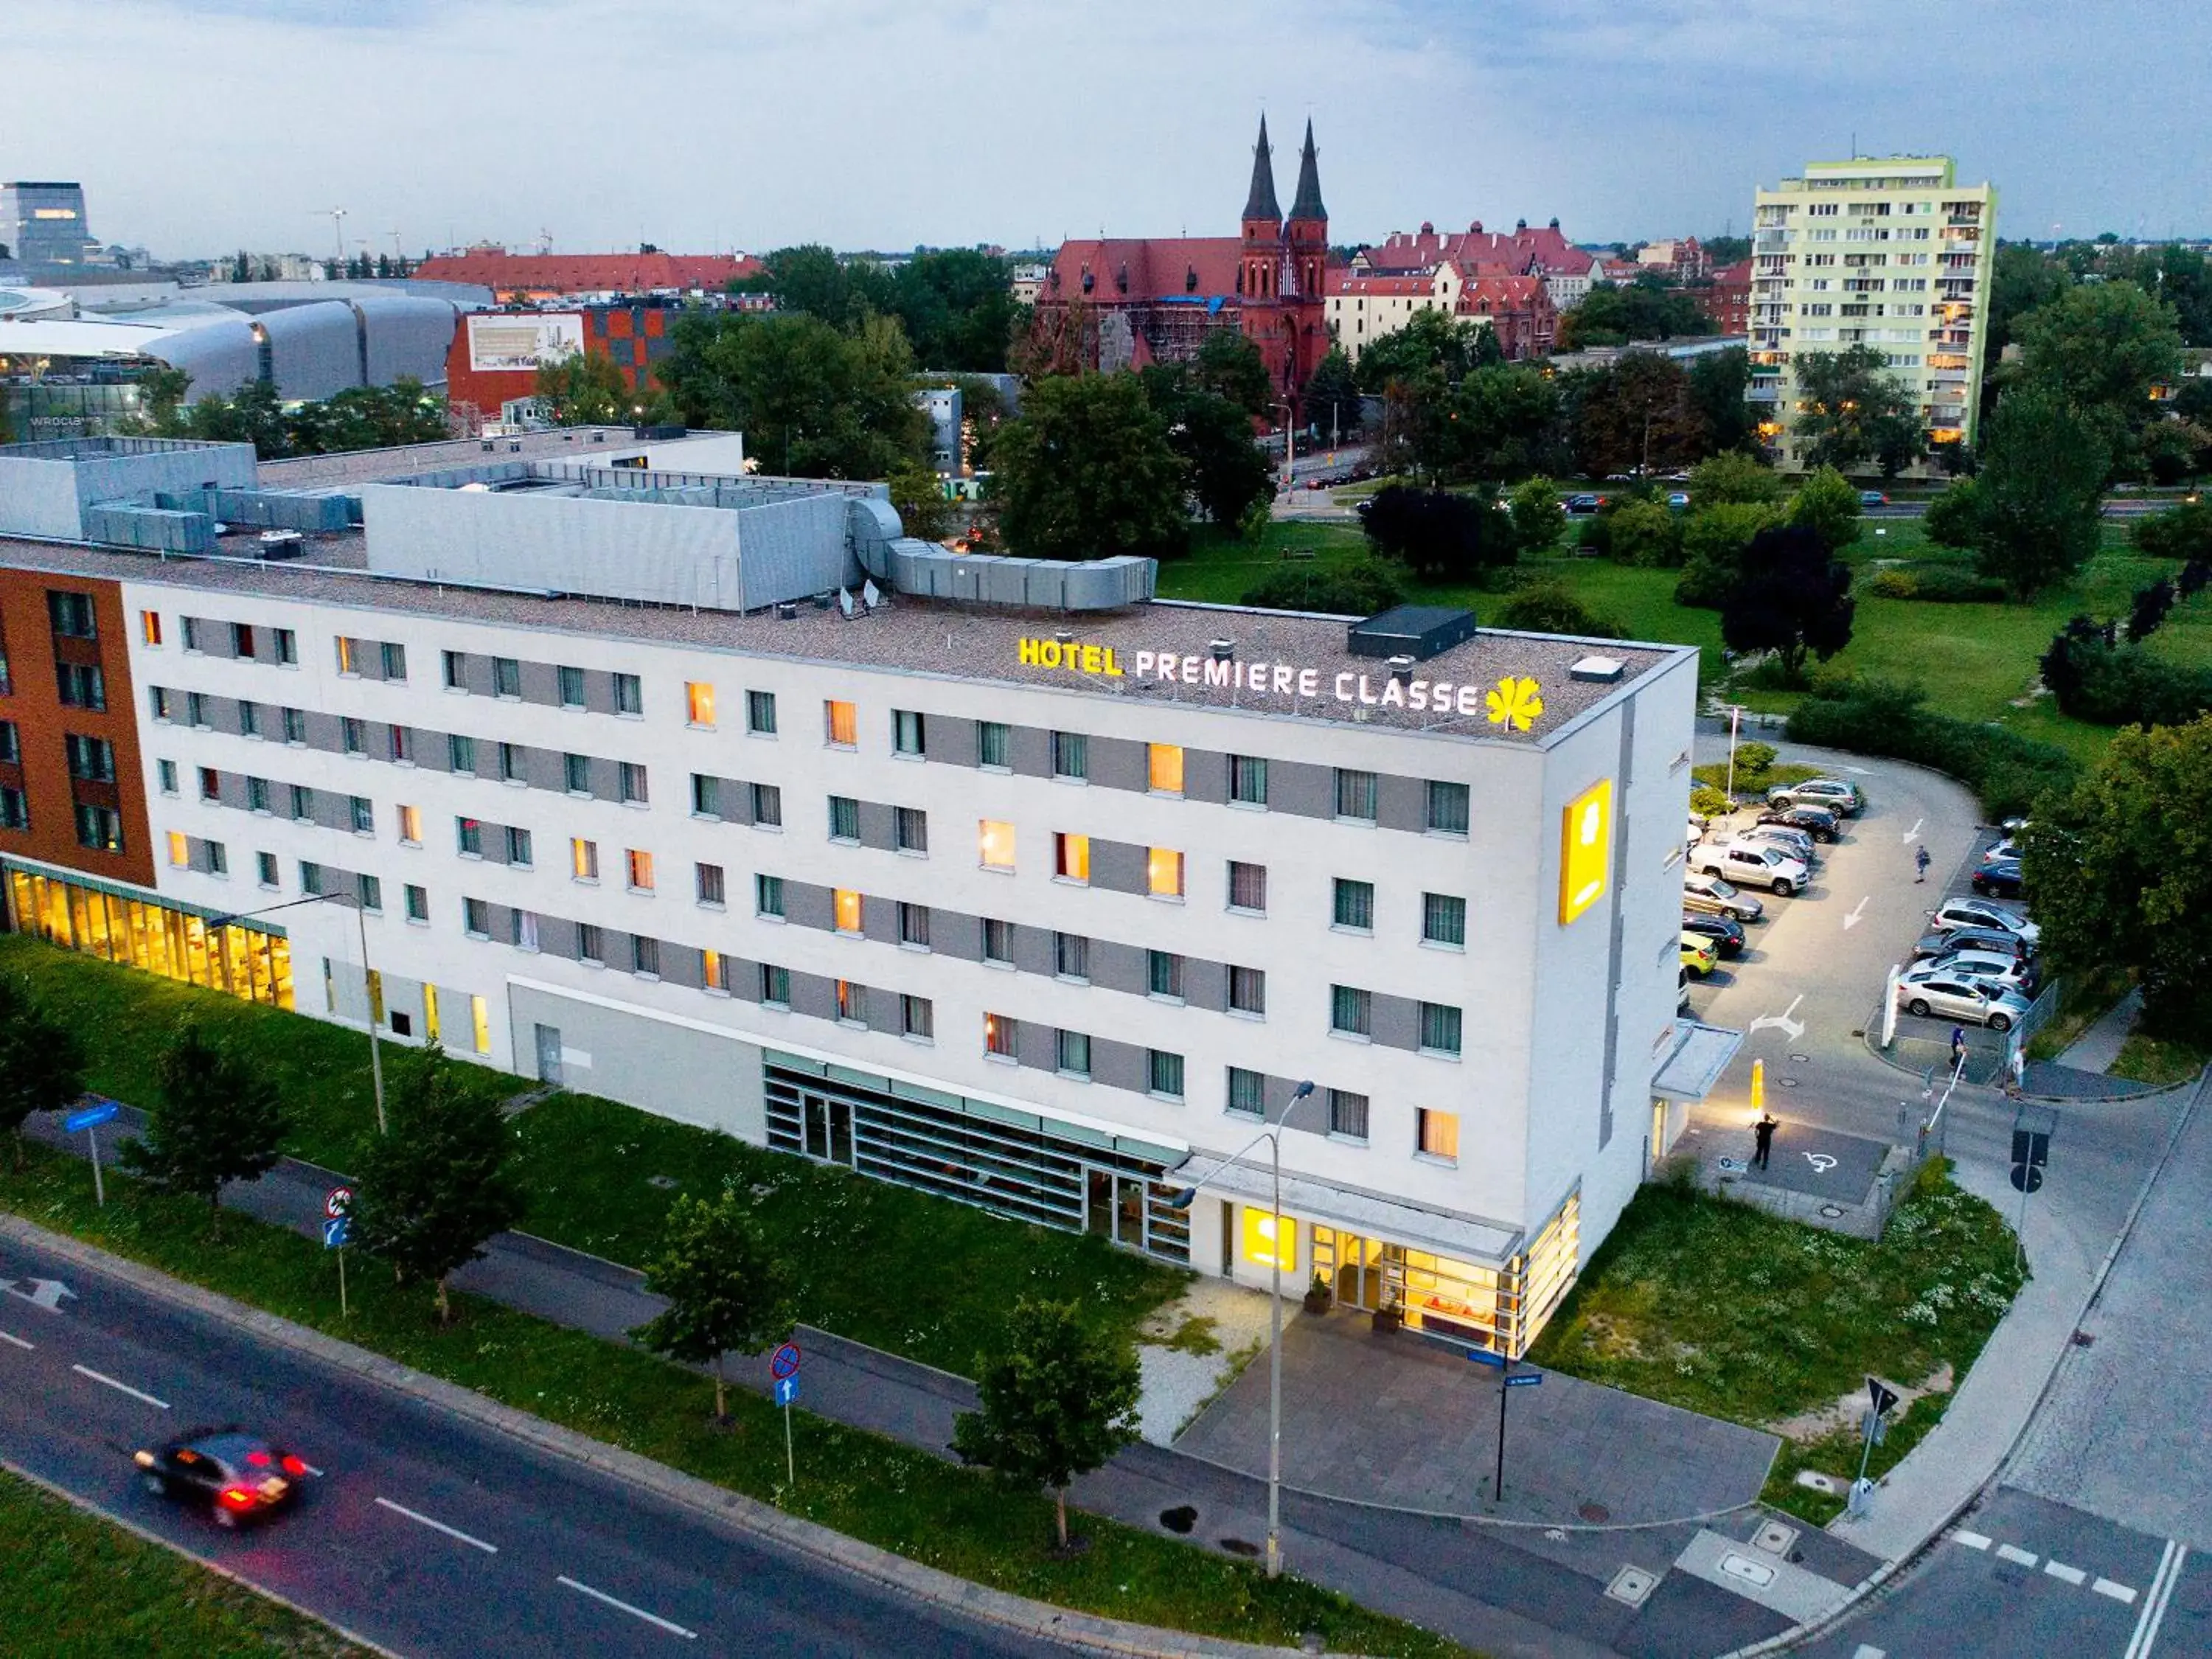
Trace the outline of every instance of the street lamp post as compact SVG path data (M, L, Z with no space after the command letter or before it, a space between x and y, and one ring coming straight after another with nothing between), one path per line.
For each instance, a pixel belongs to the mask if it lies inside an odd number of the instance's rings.
M1281 1304L1282 1231L1280 1133L1293 1109L1316 1091L1313 1081L1298 1083L1275 1126L1263 1131L1237 1152L1221 1161L1214 1173L1237 1162L1263 1139L1270 1143L1272 1182L1270 1397L1267 1533L1265 1555L1267 1577L1273 1578L1280 1577L1281 1393ZM1171 1207L1188 1211L1198 1194L1195 1186L1181 1190L1170 1200Z
M386 1103L378 1025L374 975L370 963L365 921L365 908L356 900L351 907L356 910L364 974L364 992L367 1006L375 1112L380 1135L386 1132ZM204 924L210 928L309 903L340 902L333 895L307 894L301 898L246 913L231 913L214 917Z

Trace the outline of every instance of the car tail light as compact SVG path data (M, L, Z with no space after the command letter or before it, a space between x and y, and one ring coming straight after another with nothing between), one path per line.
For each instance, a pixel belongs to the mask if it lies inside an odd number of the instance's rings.
M247 1454L246 1461L249 1465L256 1467L265 1467L270 1464L272 1461L270 1454L265 1450L255 1449Z
M254 1508L259 1500L256 1493L246 1488L234 1486L224 1488L219 1494L219 1501L230 1509L241 1510Z
M287 1474L296 1478L307 1474L307 1466L303 1460L294 1455L287 1454L281 1459L281 1466Z

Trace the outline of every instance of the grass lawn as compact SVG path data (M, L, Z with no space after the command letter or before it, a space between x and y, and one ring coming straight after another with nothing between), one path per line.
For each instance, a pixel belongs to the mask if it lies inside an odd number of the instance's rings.
M0 1627L4 1650L14 1659L149 1659L185 1653L219 1659L252 1655L332 1659L364 1653L324 1626L0 1471Z
M679 1191L706 1194L732 1181L754 1191L759 1215L788 1251L801 1284L800 1317L823 1328L967 1376L992 1341L1012 1299L1026 1292L1078 1302L1097 1322L1133 1335L1149 1313L1179 1293L1188 1275L1097 1239L1006 1220L970 1207L660 1119L599 1098L560 1094L515 1118L517 1164L531 1199L525 1231L632 1266L641 1265L656 1244L665 1212ZM177 1019L191 1011L242 1047L303 1109L288 1150L339 1170L358 1170L361 1145L374 1123L365 1035L8 935L0 937L0 971L27 974L46 1006L88 1036L92 1090L137 1105L152 1101L155 1057ZM462 1067L473 1085L503 1098L532 1086L513 1074ZM386 1045L387 1070L404 1062L405 1050Z
M1642 1189L1529 1355L1538 1364L1721 1418L1778 1431L1786 1420L1820 1411L1863 1389L1869 1373L1911 1388L1926 1382L1948 1364L1962 1376L2022 1284L2011 1231L1991 1206L1954 1187L1942 1160L1932 1159L1893 1214L1883 1240L1872 1243L1802 1226L1741 1205L1659 1184ZM1833 1462L1827 1425L1787 1443L1765 1498L1821 1522L1840 1511L1841 1503L1795 1485L1788 1478L1808 1463L1849 1477L1856 1468ZM1875 1454L1877 1472L1899 1458L1914 1436L1895 1431Z
M397 1289L382 1272L352 1273L352 1317L341 1319L331 1261L312 1240L238 1216L228 1218L221 1243L209 1242L205 1207L112 1175L107 1207L94 1209L82 1164L44 1146L30 1147L24 1173L0 1158L0 1207L580 1431L975 1582L1060 1605L1200 1633L1294 1645L1302 1632L1320 1631L1330 1650L1422 1658L1459 1652L1452 1644L1290 1577L1270 1583L1259 1568L1091 1516L1079 1522L1093 1547L1068 1560L1054 1557L1050 1500L874 1437L798 1413L796 1489L785 1487L783 1429L772 1404L742 1391L732 1394L733 1428L710 1425L711 1386L702 1376L634 1351L458 1294L456 1325L439 1330L424 1288ZM0 1572L0 1602L33 1592L43 1608L55 1598L10 1551ZM183 1644L160 1650L237 1651Z
M2172 1085L2186 1082L2198 1075L2212 1055L2185 1041L2160 1039L2136 1031L2128 1037L2111 1069L2111 1075L2151 1084Z

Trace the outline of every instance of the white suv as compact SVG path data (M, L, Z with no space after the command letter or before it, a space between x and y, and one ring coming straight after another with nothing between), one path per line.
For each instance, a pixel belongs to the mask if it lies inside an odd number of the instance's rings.
M1720 876L1735 884L1767 888L1778 896L1789 896L1804 888L1809 877L1806 864L1775 846L1734 840L1704 844L1690 852L1690 869Z

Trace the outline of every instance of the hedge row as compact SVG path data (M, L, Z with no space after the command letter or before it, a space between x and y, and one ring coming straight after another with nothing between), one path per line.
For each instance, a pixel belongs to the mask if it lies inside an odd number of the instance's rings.
M2079 775L2078 764L2069 752L1997 726L1965 720L1926 710L1917 688L1859 679L1815 690L1790 716L1786 734L1795 742L1910 761L1952 775L1974 791L1991 820L2028 815L2044 795L2071 787Z

